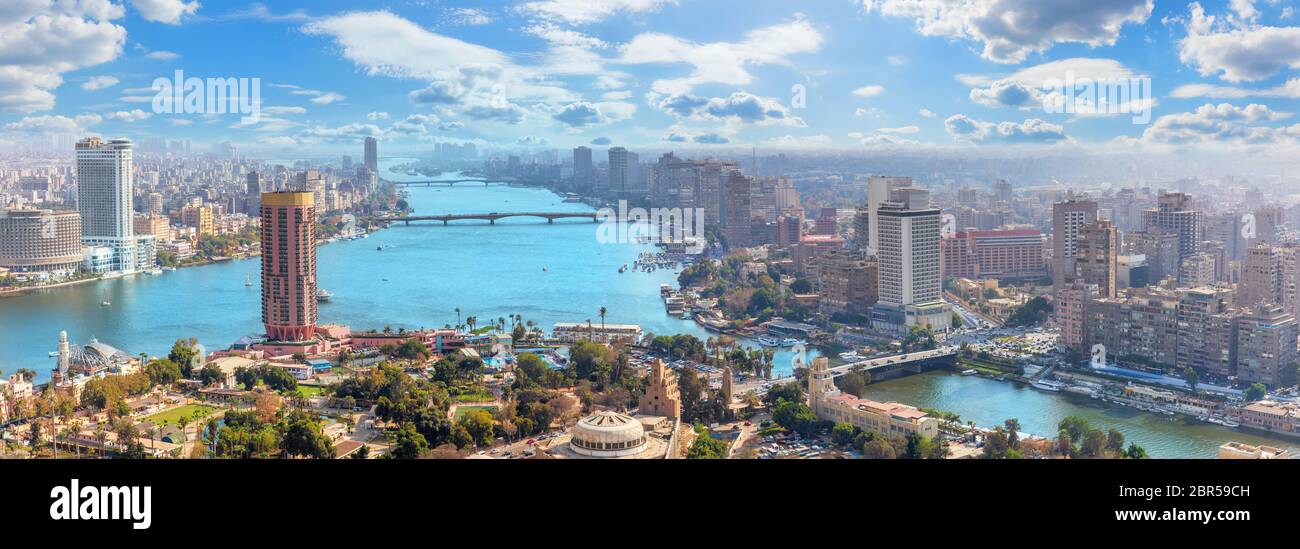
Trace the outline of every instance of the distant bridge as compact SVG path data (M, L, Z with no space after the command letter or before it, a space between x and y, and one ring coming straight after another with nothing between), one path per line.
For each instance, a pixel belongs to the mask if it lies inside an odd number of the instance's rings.
M960 348L956 346L947 346L931 350L863 360L835 367L830 369L835 378L860 368L872 374L874 379L881 379L886 376L875 375L878 373L887 374L902 369L920 373L923 367L931 362L956 356Z
M407 226L416 221L439 221L446 225L453 221L470 220L485 220L494 225L497 220L515 217L529 217L546 219L548 224L552 224L558 219L589 219L594 222L599 221L600 214L596 212L515 212L497 213L481 214L461 214L399 217L385 218L384 221L393 222L404 222Z
M390 181L393 185L402 186L423 186L427 187L436 186L454 186L457 184L480 183L485 186L502 185L512 185L522 182L508 179L495 179L491 180L481 179L456 179L452 180L437 180L415 181Z

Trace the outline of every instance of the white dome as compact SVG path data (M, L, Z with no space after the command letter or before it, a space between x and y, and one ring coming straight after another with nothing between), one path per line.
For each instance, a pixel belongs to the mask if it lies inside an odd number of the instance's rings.
M634 455L644 451L647 441L644 429L639 421L626 415L610 411L601 411L580 420L574 428L570 443L571 449L580 454L599 457L617 457Z

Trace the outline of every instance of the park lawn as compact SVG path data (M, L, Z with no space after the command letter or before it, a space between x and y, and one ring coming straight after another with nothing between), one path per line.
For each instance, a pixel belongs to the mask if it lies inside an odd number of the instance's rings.
M471 411L478 410L486 411L490 414L495 414L497 407L495 406L459 406L456 409L454 420L458 421L466 414Z
M207 411L209 414L219 409L211 406L194 404L190 404L155 414L144 418L145 421L149 421L159 426L168 425L175 425L179 419L184 416L188 416L192 417L195 412L201 410Z
M479 392L475 393L471 393L458 395L454 398L458 402L479 402L492 401L496 398L493 394L486 392Z
M300 390L305 398L308 398L316 396L320 394L324 391L324 387L303 385L298 385L298 390Z

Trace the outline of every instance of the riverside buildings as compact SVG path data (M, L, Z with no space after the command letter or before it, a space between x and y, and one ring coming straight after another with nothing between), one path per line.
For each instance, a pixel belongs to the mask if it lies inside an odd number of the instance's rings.
M894 402L884 403L860 398L838 391L833 380L833 373L829 370L827 357L814 358L808 378L808 391L811 410L820 418L827 421L849 423L863 430L890 435L905 436L913 433L930 439L939 435L939 420L914 407Z
M23 210L0 210L0 267L14 273L42 273L58 277L75 273L82 264L84 256L81 241L82 232L80 215L76 212L27 209Z

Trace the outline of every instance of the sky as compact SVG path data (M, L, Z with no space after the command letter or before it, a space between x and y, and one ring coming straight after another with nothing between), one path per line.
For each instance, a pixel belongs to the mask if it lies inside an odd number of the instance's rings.
M1098 150L1208 150L1277 155L1295 154L1300 136L1300 23L1291 0L814 0L526 0L489 2L293 0L258 3L239 0L5 0L0 3L0 143L56 134L231 141L247 151L352 148L365 137L377 137L386 150L414 150L440 140L522 148L604 147L814 149L951 148L990 151L1035 147ZM257 117L211 113L156 99L155 80L172 80L178 70L186 77L258 79ZM1133 92L1129 100L1066 93L1062 81L1099 78Z

